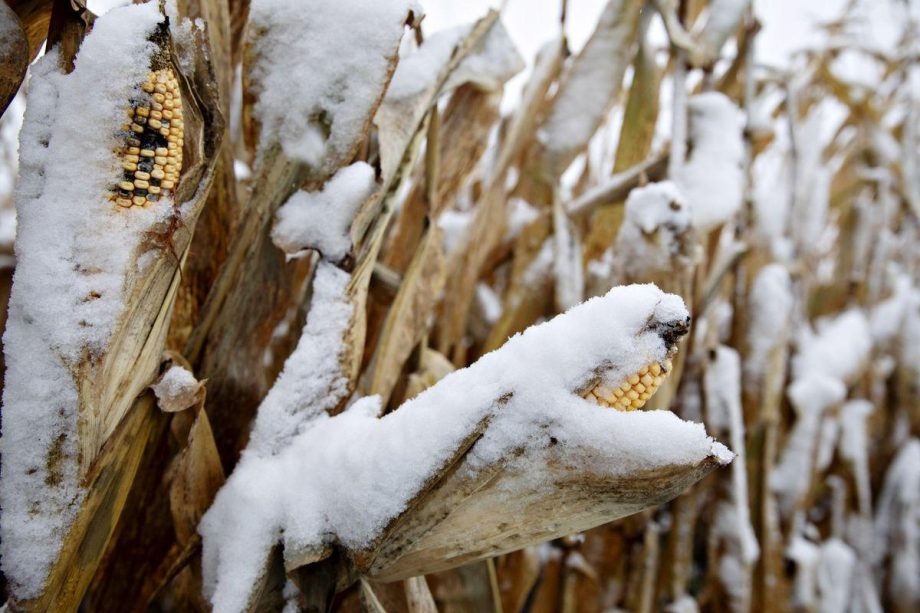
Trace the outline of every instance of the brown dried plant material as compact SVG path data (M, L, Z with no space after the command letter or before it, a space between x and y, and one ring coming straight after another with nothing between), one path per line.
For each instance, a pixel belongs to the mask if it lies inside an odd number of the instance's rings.
M189 182L178 187L173 196L177 206L184 205L189 211L182 223L167 229L167 237L152 236L150 241L160 246L156 259L141 271L136 267L131 267L125 283L126 307L107 351L101 360L88 362L80 366L81 424L81 462L84 472L89 469L97 453L133 402L139 391L150 382L158 365L180 276L178 270L181 259L185 257L197 217L202 209L207 189L199 190L200 185L209 186L214 176L214 159L210 157L219 145L222 134L222 125L215 100L204 94L189 98L184 129L187 133L185 175ZM211 77L202 59L195 67L198 73L182 78L181 87L206 87ZM170 45L166 37L160 44Z
M453 281L443 297L436 345L439 351L453 359L464 334L470 306L481 269L503 237L506 218L504 186L505 177L511 165L532 141L534 131L545 96L561 68L564 55L564 43L561 39L550 43L545 47L523 95L521 106L511 119L498 150L497 161L489 176L489 181L478 201L463 244L449 257L447 277Z
M538 581L541 573L541 560L536 548L524 548L497 558L496 563L503 612L515 613L523 610L528 598Z
M29 64L29 55L28 40L20 22L16 15L4 2L0 2L0 117L16 94L22 82Z
M400 272L406 269L420 241L425 223L436 220L441 213L451 207L462 184L473 172L486 147L489 133L499 116L499 99L495 92L484 91L471 83L458 88L452 95L442 116L439 129L437 182L434 201L428 202L426 182L422 180L421 172L417 172L411 191L402 205L393 230L389 233L388 242L382 261L386 266Z
M482 349L482 354L500 347L512 335L523 330L534 323L549 310L552 299L553 286L545 251L552 248L548 242L551 230L549 216L541 216L523 228L515 240L508 288L504 294L502 313L490 332Z
M37 56L48 35L53 3L52 0L4 0L17 16L27 37L28 43L28 62L33 61Z
M420 351L420 355L418 369L409 375L405 396L405 401L413 398L426 389L432 386L455 369L453 365L445 356L430 348L424 347Z
M436 302L445 284L445 261L442 245L442 233L437 226L430 226L403 278L398 292L384 324L375 355L368 370L371 375L368 394L380 394L385 406L405 363L413 349L427 332Z

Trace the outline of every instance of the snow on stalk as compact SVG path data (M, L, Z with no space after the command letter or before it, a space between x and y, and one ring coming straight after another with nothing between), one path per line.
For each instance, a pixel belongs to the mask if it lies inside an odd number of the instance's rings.
M725 543L726 548L719 562L719 576L724 587L730 595L733 610L746 611L750 609L751 573L761 551L751 524L748 491L747 463L745 447L745 432L741 401L741 360L735 349L722 345L715 350L714 357L708 365L704 377L704 386L708 414L707 423L712 429L729 433L731 444L736 451L736 458L732 465L732 483L730 500L720 502L715 531Z
M392 74L399 43L406 23L411 21L413 10L419 14L418 6L408 0L347 0L331 3L321 1L291 2L280 0L254 0L251 5L248 25L250 44L248 60L250 80L247 95L254 99L253 113L258 125L259 154L264 154L268 146L280 144L286 156L311 166L319 178L333 173L343 161L352 157Z
M209 78L198 71L206 66L188 45L200 44L188 25L174 45L156 2L115 9L97 20L82 44L71 73L58 46L48 51L33 69L29 104L22 132L20 177L15 198L18 216L17 263L4 342L7 370L4 390L1 498L3 568L15 599L41 607L60 601L56 590L71 590L67 582L89 581L106 541L100 538L79 551L81 568L76 573L70 564L86 531L111 529L124 500L122 491L103 498L93 489L104 472L107 486L116 489L134 464L110 466L123 450L116 442L139 423L135 400L156 376L179 277L178 270L211 180L213 150L220 144L221 121L207 92L189 100L183 88L199 86ZM132 417L132 428L120 427ZM187 68L181 79L180 63Z
M275 544L283 538L287 568L327 559L335 549L344 551L356 571L379 580L392 580L444 569L590 527L659 504L734 456L706 434L702 425L684 422L668 411L632 412L667 374L677 341L688 330L688 315L680 299L650 286L618 287L514 338L470 367L456 371L382 419L378 397L362 397L335 418L314 410L304 414L288 446L271 456L248 450L202 522L206 588L217 610L243 610L266 571L265 564ZM310 400L298 394L316 386L307 379L274 395L291 407ZM284 371L297 369L298 349ZM258 423L270 426L271 417L260 415Z
M886 472L875 515L876 568L883 577L882 583L893 597L893 604L900 610L907 611L912 609L920 599L920 583L916 580L920 569L920 439L914 437L904 443Z
M694 227L701 233L705 233L728 221L741 208L744 180L742 165L744 154L742 133L745 121L743 114L729 98L719 92L708 92L691 97L687 104L688 136L690 151L685 161L672 167L671 176L685 197L690 209ZM678 144L673 146L676 153Z

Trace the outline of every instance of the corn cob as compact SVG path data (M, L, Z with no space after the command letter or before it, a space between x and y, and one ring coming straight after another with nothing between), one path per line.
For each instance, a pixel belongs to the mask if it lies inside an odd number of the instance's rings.
M161 44L161 50L153 57L151 71L139 88L139 92L131 101L127 113L128 121L122 125L120 135L124 140L124 146L117 152L124 172L122 179L113 190L114 201L121 207L145 206L167 196L176 189L182 168L182 149L184 142L184 130L181 92L175 73L168 60L169 55L166 49L167 32L165 24L156 32Z
M640 410L658 389L672 370L672 363L670 359L666 359L662 363L654 362L644 367L618 385L610 385L604 382L599 383L584 393L584 397L606 407L612 408L622 411Z

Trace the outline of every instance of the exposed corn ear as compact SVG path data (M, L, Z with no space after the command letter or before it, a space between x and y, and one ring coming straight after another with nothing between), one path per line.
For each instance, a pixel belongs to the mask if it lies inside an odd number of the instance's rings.
M182 168L182 151L184 140L182 97L177 77L169 62L169 54L162 42L162 52L155 55L147 79L140 85L138 94L131 101L127 113L127 122L123 125L119 135L124 138L124 145L118 153L123 171L122 179L113 190L115 203L122 207L145 206L167 196L176 189ZM158 39L166 40L165 31L158 31Z
M623 411L630 411L641 409L651 397L655 394L672 370L672 364L670 358L660 362L654 362L642 368L618 385L613 385L603 382L599 383L585 393L584 397L601 405Z

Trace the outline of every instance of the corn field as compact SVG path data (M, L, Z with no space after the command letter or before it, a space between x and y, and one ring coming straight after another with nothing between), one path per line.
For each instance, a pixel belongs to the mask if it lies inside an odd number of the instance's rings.
M403 0L181 0L84 4L84 0L5 0L0 3L0 286L5 368L0 446L0 580L8 611L369 611L373 613L743 611L920 611L920 4L912 0L845 0L784 63L764 62L766 0L606 0L581 38L569 35L588 0L563 0L553 7L553 37L525 54L506 3L454 27L431 26L447 2ZM801 33L794 17L769 27Z

